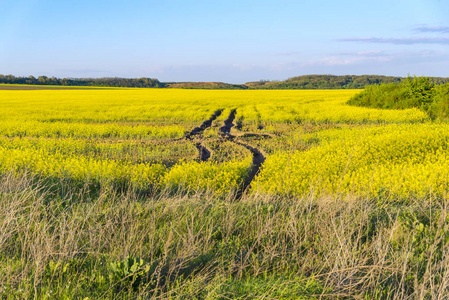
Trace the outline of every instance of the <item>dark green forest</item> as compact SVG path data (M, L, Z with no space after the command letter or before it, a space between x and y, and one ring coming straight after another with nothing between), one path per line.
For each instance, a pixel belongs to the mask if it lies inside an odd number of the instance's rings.
M164 87L164 84L153 78L120 78L116 77L106 78L61 78L42 76L37 77L32 76L24 77L18 77L11 75L0 75L0 84L15 84L38 85L74 86L87 86L110 87L128 87L151 88L159 88Z
M345 75L341 76L331 75L306 75L302 76L293 77L283 81L267 81L249 82L245 84L250 88L261 89L362 89L369 85L373 85L393 83L399 83L407 79L406 78L389 76L373 75ZM449 83L449 78L433 77L430 80L436 84Z
M151 88L174 88L197 89L362 89L370 85L397 83L403 82L407 78L390 76L372 75L345 75L341 76L333 75L308 75L293 77L283 81L271 81L263 80L241 84L231 84L220 82L161 82L157 79L151 78L122 78L116 77L94 78L61 78L42 76L37 77L32 76L24 77L17 77L13 75L0 75L0 84L50 85L63 86L87 86L110 87L128 87ZM432 83L437 84L442 84L449 83L449 78L435 77L429 77Z
M250 82L246 83L250 88L265 89L361 89L368 85L386 83L399 82L403 79L399 77L372 75L346 75L342 76L330 75L306 75L302 76L293 77L283 81L268 81Z

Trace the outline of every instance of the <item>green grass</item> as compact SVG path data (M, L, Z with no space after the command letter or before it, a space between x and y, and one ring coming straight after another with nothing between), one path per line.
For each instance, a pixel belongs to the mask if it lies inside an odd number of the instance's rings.
M393 299L446 297L449 289L449 235L447 199L412 199L405 204L359 197L339 199L322 197L317 199L311 197L293 198L258 195L247 196L235 202L234 195L218 198L209 192L171 194L162 192L156 196L144 196L132 190L119 191L108 185L76 187L69 182L49 182L25 175L19 177L9 174L0 177L0 294L3 299L214 299L283 299L338 298Z

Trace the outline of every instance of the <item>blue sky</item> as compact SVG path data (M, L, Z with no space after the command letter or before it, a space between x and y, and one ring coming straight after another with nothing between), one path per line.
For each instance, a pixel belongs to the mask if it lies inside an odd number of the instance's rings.
M294 76L308 74L374 74L404 76L408 74L449 77L449 2L442 0L380 0L376 1L358 0L341 1L319 0L296 1L278 0L209 0L161 0L157 1L123 0L58 1L52 0L0 0L0 74L12 74L17 76L42 75L61 77L150 77L165 81L219 81L239 83L264 79L281 80Z

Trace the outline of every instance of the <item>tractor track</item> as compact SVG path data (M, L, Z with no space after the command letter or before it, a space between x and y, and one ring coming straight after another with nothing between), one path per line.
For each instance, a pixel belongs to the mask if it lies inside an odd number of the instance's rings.
M208 119L204 121L203 122L199 127L196 127L184 137L187 139L192 139L193 136L201 134L208 128L211 127L212 123L216 118L220 116L223 110L224 109L220 109L216 111L215 111L213 115Z
M235 126L234 122L236 113L236 109L232 109L234 110L231 110L230 114L226 120L225 119L224 124L223 126L219 128L220 133L222 136L223 137L230 136L230 132L232 128L233 127Z
M205 145L204 142L197 142L195 145L199 152L199 156L198 160L201 162L204 162L208 160L212 155L212 150Z
M210 118L204 121L200 126L196 127L185 136L184 139L189 140L195 143L195 146L198 150L199 155L198 157L198 161L205 162L209 160L212 155L213 151L208 147L207 147L202 138L202 134L207 128L211 127L214 120L221 115L223 109L218 109L220 110L215 111Z
M222 138L230 141L240 146L242 146L251 152L253 156L251 170L248 177L244 182L242 188L238 192L236 198L238 201L242 196L248 192L254 179L259 172L262 165L265 162L266 156L262 151L257 148L250 145L239 140L238 139L239 136L243 137L249 134L244 134L237 136L230 133L235 124L234 122L236 113L236 109L233 109L228 117L224 122L223 126L219 128L220 134ZM250 134L253 136L261 136L265 137L267 136L271 137L271 135L259 134Z
M248 192L255 177L256 177L265 161L266 157L265 153L261 150L240 140L239 138L252 137L258 136L264 138L271 138L276 136L268 133L231 133L233 127L237 128L234 122L237 111L236 109L232 109L228 117L224 120L224 124L219 129L219 134L222 142L226 140L243 147L250 151L252 155L252 162L251 169L246 179L237 193L236 200L239 200L242 196ZM204 121L200 126L196 127L185 136L184 139L193 142L198 150L198 161L205 162L211 158L213 154L213 150L206 146L202 133L208 128L212 126L213 121L219 117L224 109L219 109L208 119Z
M253 157L252 163L251 170L248 177L244 182L242 188L237 194L237 199L239 199L245 194L246 194L251 187L251 185L256 176L259 172L261 168L263 163L265 162L266 156L257 148L251 146L247 144L235 140L231 140L238 145L242 146L249 150L252 153Z

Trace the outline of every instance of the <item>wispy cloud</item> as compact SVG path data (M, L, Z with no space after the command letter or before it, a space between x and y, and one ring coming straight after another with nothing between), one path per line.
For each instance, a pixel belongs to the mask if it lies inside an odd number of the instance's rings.
M301 53L297 51L285 51L287 52L283 52L277 53L277 55L282 56L290 56L295 55Z
M381 57L390 56L384 52L386 51L378 50L369 50L365 51L349 52L340 52L335 55L351 56L355 56L374 57Z
M302 64L303 67L316 65L327 66L346 66L365 63L372 62L384 62L392 60L392 58L385 56L375 57L363 56L353 55L355 56L346 55L342 56L338 55L332 55L334 56L323 57L323 58L307 62Z
M424 32L429 33L427 32L434 33L449 33L449 26L420 26L420 27L413 28L415 32Z
M95 69L91 69L85 68L87 69L58 69L54 70L57 72L74 73L84 73L82 74L91 73L101 73L110 74L113 72L106 70Z
M348 38L338 39L338 41L347 42L355 42L372 43L376 43L393 44L400 45L423 44L445 44L443 45L449 44L449 37L440 37L426 36L424 37L402 37L394 38L372 37Z
M389 52L374 50L368 50L370 51L347 52L343 52L332 54L329 56L320 58L320 59L308 61L302 64L303 67L310 66L339 66L362 65L368 65L390 63L398 63L405 62L416 63L436 61L445 61L447 57L448 53L444 52L431 51L427 50L423 51L411 51Z
M319 65L326 66L347 66L351 65L367 63L372 62L384 62L389 61L394 59L394 55L385 52L380 50L366 50L368 51L345 52L341 52L333 54L329 56L325 57L315 60L309 61L303 64L303 66Z
M219 81L233 83L240 83L263 79L280 80L290 77L306 74L385 74L405 76L407 73L420 75L425 73L437 76L445 76L448 64L447 58L449 51L439 51L431 50L415 51L411 50L395 51L371 49L360 51L331 52L315 58L293 57L287 62L253 64L249 63L242 63L215 65L208 64L143 66L139 76L154 77L162 81ZM437 65L438 73L432 70Z
M365 60L364 58L358 57L344 58L337 56L328 56L330 57L326 57L316 60L305 63L303 66L317 65L330 66L336 66L351 65L359 63Z

